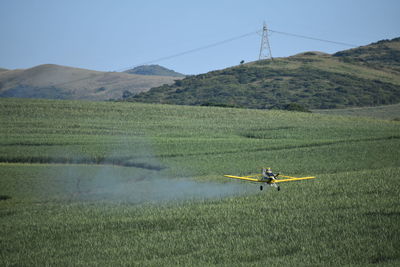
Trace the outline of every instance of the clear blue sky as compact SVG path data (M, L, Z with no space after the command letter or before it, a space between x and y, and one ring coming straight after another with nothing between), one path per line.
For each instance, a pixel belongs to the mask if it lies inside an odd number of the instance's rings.
M106 71L118 70L201 47L244 34L261 30L263 21L273 30L308 36L358 45L364 45L383 39L391 39L400 36L400 1L394 0L238 0L106 0L0 0L0 67L11 69L26 68L48 63ZM238 64L242 60L253 61L258 58L261 36L256 34L217 46L155 63L186 74L197 74ZM269 36L273 57L283 57L306 51L321 51L329 53L347 49L348 47L273 33Z

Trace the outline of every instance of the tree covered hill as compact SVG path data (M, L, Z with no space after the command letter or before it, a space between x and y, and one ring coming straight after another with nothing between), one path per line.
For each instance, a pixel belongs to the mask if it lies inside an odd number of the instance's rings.
M381 69L394 70L398 72L400 71L400 37L390 40L383 40L369 45L335 53L333 56L338 57L341 61L351 63L360 64L377 69Z
M126 100L140 102L176 104L185 105L211 105L266 109L273 108L286 108L294 105L305 109L318 108L338 108L358 106L369 106L400 103L400 38L396 38L353 49L340 52L332 55L316 52L308 52L285 58L258 61L204 74L187 77L181 80L176 80L174 84L153 88L149 91L137 94Z
M169 69L159 65L143 65L131 69L126 71L125 72L125 73L143 75L149 75L164 76L181 77L185 77L185 75L174 71L174 70Z

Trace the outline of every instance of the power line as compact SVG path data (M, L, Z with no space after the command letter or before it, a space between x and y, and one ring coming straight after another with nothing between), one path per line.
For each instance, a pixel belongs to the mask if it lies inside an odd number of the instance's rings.
M290 33L278 31L273 30L269 29L267 30L273 33L276 33L291 36L300 38L313 40L330 43L346 46L351 47L358 47L358 45L351 44L347 43L334 41L323 39L313 37L302 35Z
M188 54L211 48L217 46L230 42L250 36L256 34L262 33L264 30L258 30L234 37L221 41L200 47L175 54L163 57L148 61L128 67L123 68L116 70L118 72L134 68L135 67L143 65L147 65L158 62L178 57ZM276 33L290 36L300 38L336 44L339 45L351 47L359 47L357 45L329 40L318 38L302 35L291 33L268 29L266 30L272 33ZM270 47L269 50L270 52Z
M150 61L145 62L128 67L117 70L118 72L134 68L135 67L143 65L148 65L152 63L158 62L182 56L188 54L211 48L217 46L230 42L250 36L256 34L257 34L261 31L255 31L248 33L234 37L221 41L207 45L193 49L167 56L158 58Z
M133 68L138 66L145 65L170 59L182 56L188 54L211 48L240 39L256 34L264 33L265 34L267 30L272 33L276 33L290 36L300 38L307 39L324 42L331 43L344 46L353 47L358 47L358 45L351 44L347 43L323 39L302 35L273 30L269 29L264 30L264 26L262 30L254 31L244 34L227 39L207 45L178 53L171 55L159 58L145 62L129 67L127 67L116 70L116 72L119 72ZM92 77L85 77L80 79L54 84L51 86L57 86L75 82L94 78ZM269 42L268 45L269 47ZM269 50L270 52L270 47Z
M114 71L116 72L120 72L131 69L138 66L145 65L149 65L149 64L165 60L170 59L192 53L207 49L240 39L256 34L257 34L261 31L260 30L256 31L255 31L244 34L234 37L217 42L207 45L193 49L182 52L168 56L162 57L149 61L134 65L134 66L127 67L116 70ZM86 80L94 78L92 77L86 77L79 79L51 85L53 86L58 86L71 83Z

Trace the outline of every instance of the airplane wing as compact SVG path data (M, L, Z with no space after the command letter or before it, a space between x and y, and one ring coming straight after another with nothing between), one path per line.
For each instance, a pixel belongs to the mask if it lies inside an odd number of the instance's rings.
M260 180L256 178L251 178L255 176L248 176L244 177L240 176L224 175L225 177L237 179L251 181L255 182L259 182Z
M263 182L265 183L267 181L257 178L253 178L255 177L259 177L259 175L243 176L224 175L225 177L243 180L255 182ZM278 179L274 180L274 183L285 182L303 180L309 179L313 179L317 178L313 176L305 177L294 177L279 175L279 177L284 177L289 179Z
M307 177L302 177L296 178L298 177L292 177L280 175L280 177L288 177L288 179L278 179L274 181L276 183L281 182L296 181L301 180L313 179L317 178L313 176Z

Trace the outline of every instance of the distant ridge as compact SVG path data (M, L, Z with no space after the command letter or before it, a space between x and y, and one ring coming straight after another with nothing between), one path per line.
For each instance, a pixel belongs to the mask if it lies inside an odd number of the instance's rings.
M149 75L162 76L181 77L185 77L185 75L174 71L159 65L142 65L126 71L124 71L125 73L143 75Z
M129 101L185 105L194 105L236 107L264 109L278 109L303 110L374 106L400 103L400 37L392 40L385 40L357 48L339 52L333 55L317 52L307 52L284 58L274 58L274 60L261 60L203 74L190 76L176 81L171 85L164 85L125 99Z
M0 97L40 98L53 99L92 100L99 101L113 99L118 99L127 95L131 96L140 92L146 91L153 87L173 83L177 78L166 76L151 76L139 75L117 72L103 72L57 65L53 64L45 64L27 69L21 69L4 71L0 71Z

